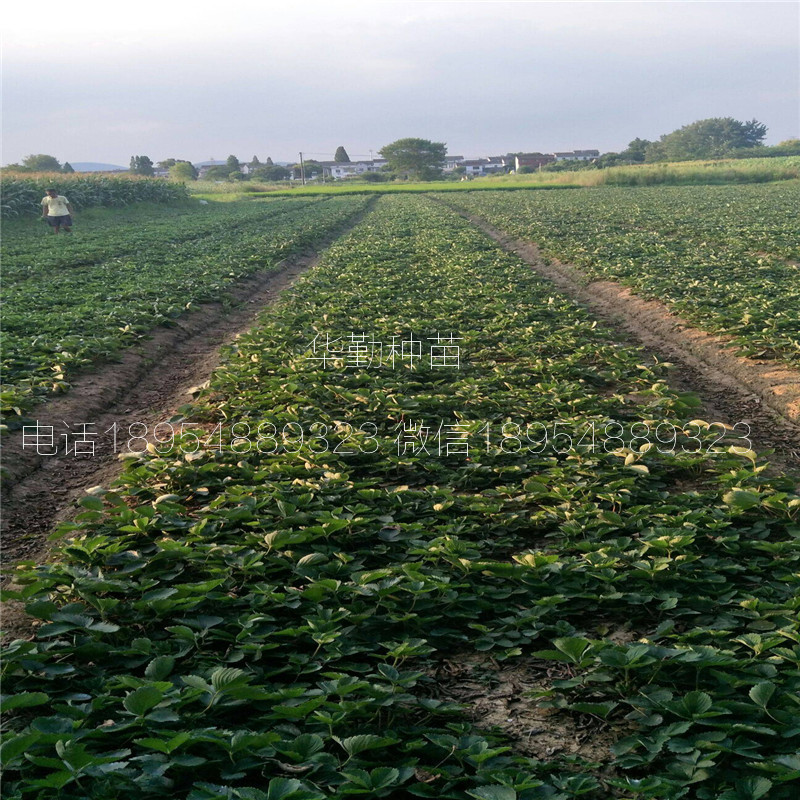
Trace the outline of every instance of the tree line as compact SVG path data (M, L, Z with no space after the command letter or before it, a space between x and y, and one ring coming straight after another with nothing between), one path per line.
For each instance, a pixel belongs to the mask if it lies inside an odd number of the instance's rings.
M585 168L603 168L617 165L766 156L800 155L800 139L790 139L770 148L763 144L768 127L757 120L740 121L730 117L699 120L662 136L656 142L637 137L623 151L606 153L591 162L562 161L542 166L543 171L571 170ZM446 144L425 139L408 137L384 146L378 152L387 163L381 170L360 175L362 180L377 181L404 178L419 180L435 180L441 178L447 151ZM262 163L255 154L249 162L242 162L234 155L229 155L225 163L208 167L203 176L206 180L237 180L278 181L299 177L302 169L307 177L323 174L323 165L314 159L289 166L277 165L269 157ZM198 169L189 160L170 158L155 163L146 155L131 156L129 172L139 175L154 175L157 169L168 172L172 179L185 182L198 179ZM75 172L68 162L63 165L52 155L38 154L26 157L21 164L9 164L7 169L25 172ZM339 146L334 156L335 163L349 163L350 159L344 146ZM522 154L508 153L509 159Z

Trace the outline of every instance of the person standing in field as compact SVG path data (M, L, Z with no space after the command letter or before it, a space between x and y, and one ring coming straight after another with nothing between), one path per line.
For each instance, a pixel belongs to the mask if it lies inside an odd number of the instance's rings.
M48 188L46 191L46 196L41 200L42 210L42 216L53 229L54 234L58 234L62 226L65 233L71 233L72 224L72 220L71 216L74 212L72 205L65 196L58 194L56 189Z

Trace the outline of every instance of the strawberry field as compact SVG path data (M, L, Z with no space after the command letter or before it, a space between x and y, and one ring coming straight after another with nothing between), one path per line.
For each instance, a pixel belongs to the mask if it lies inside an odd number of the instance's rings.
M577 265L589 278L620 281L647 297L661 300L701 329L730 336L743 355L781 359L794 365L800 364L800 216L800 182L789 182L743 186L599 188L591 192L471 192L446 195L448 202L484 219L515 236L536 242L546 255Z
M11 418L31 409L36 398L66 389L74 372L102 358L109 358L156 326L171 321L200 302L223 299L225 287L252 273L274 271L284 258L302 252L330 237L364 206L363 198L335 198L321 201L287 200L234 207L230 210L199 211L189 216L166 215L163 220L148 219L143 228L106 225L71 237L61 236L55 244L49 234L34 240L24 228L4 240L4 327L2 411Z
M202 393L157 430L156 443L136 442L115 485L90 489L74 522L63 523L54 559L20 564L6 598L23 602L36 621L35 636L7 643L3 659L5 796L12 798L146 798L310 800L352 797L518 800L696 798L700 800L791 800L800 780L800 500L796 478L767 467L742 429L697 418L697 398L671 390L661 369L454 212L427 196L383 196L233 347ZM738 222L718 213L726 192L693 188L458 195L458 204L588 270L626 279L761 351L795 359L797 312L787 259L796 257L787 187L736 187ZM16 272L17 347L10 373L44 375L74 352L76 364L120 345L119 327L145 330L236 277L276 264L287 252L320 240L365 207L362 198L339 198L307 204L270 203L272 218L251 209L235 228L174 245L175 268L148 270L149 258L133 250L116 264L101 240L87 244L85 271L35 284ZM76 334L89 293L108 312L101 326ZM475 698L493 699L510 680L517 687L499 717ZM742 290L724 309L711 290L725 276ZM749 313L771 315L772 327L735 327L749 300ZM42 312L44 291L66 302L50 316ZM758 257L777 292L753 277ZM681 213L701 221L684 238ZM32 343L34 315L44 344ZM130 282L108 289L129 268ZM679 275L686 285L665 294Z

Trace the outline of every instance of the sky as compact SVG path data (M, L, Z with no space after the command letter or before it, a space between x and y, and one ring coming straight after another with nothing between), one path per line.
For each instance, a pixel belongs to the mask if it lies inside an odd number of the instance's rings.
M461 0L380 2L230 0L212 5L182 0L139 0L135 4L73 0L64 4L13 3L3 12L2 97L2 163L17 162L30 153L47 153L69 162L93 161L127 165L132 154L197 161L228 156L295 161L302 150L307 158L328 159L343 144L352 158L369 155L395 139L411 136L446 142L449 153L473 157L517 152L586 149L621 151L633 137L652 139L700 118L727 116L766 123L768 144L800 136L800 2L698 2L465 2Z

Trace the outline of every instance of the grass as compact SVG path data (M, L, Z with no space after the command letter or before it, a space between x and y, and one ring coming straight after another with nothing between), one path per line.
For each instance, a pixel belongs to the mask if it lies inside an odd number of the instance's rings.
M695 185L768 182L800 178L800 155L772 158L736 159L636 165L601 169L588 169L559 172L538 172L527 175L501 175L456 182L394 182L388 183L340 182L289 188L287 182L237 185L199 181L189 186L190 194L201 198L226 201L262 196L289 196L374 193L381 194L401 192L408 193L455 191L573 188L602 186Z
M627 186L668 184L675 185L714 184L766 182L800 178L800 156L742 159L632 165L596 170L590 169L560 172L541 172L528 175L506 175L481 180L481 184L522 185L530 183L541 184L596 186L602 185Z

